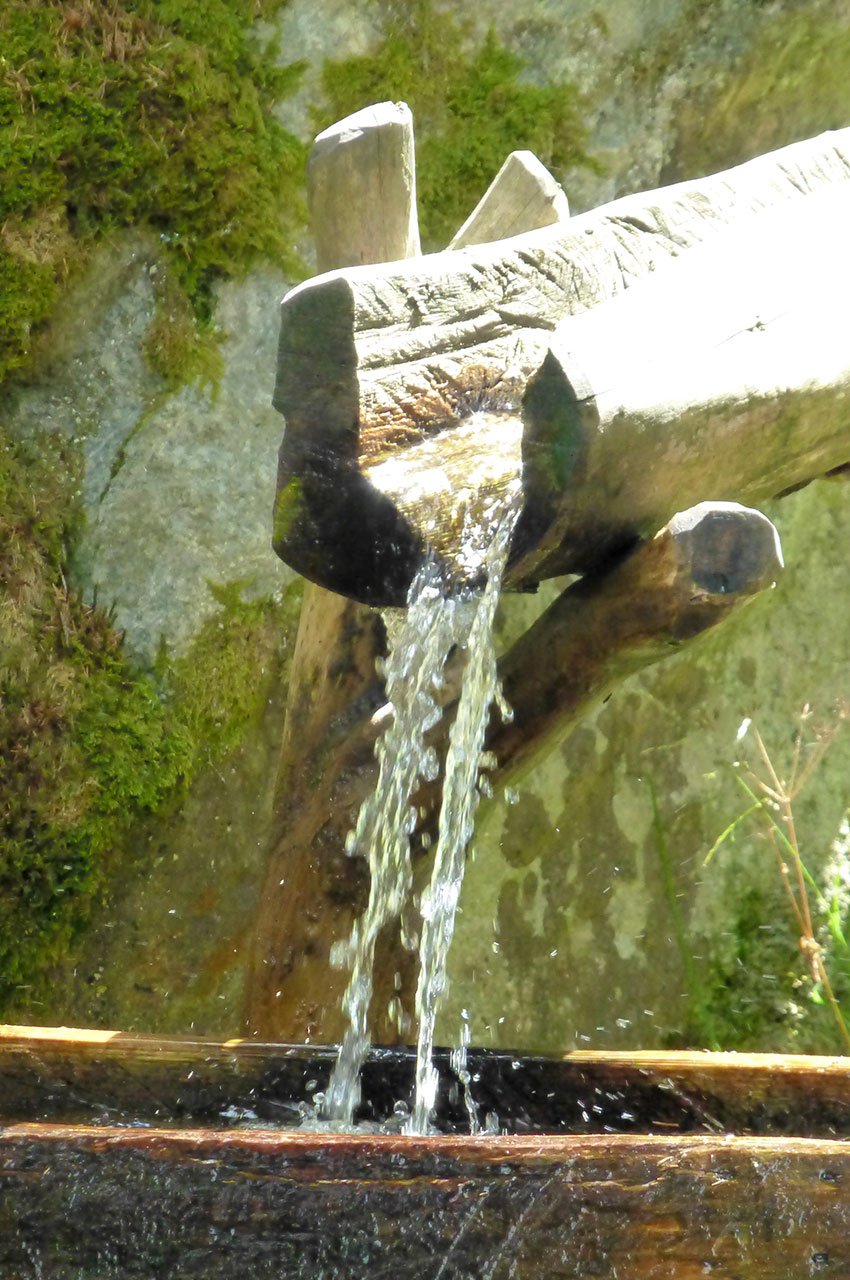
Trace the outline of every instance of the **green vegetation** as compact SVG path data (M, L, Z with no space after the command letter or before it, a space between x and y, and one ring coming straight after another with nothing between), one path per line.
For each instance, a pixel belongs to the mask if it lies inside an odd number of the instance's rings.
M850 63L850 23L845 5L825 2L777 15L766 22L747 53L730 72L715 68L715 74L706 77L706 90L694 93L682 103L677 119L677 141L666 178L675 180L734 165L798 139L805 139L827 129L843 127L847 124L847 68ZM793 121L793 133L789 135L789 123Z
M104 610L86 604L65 582L67 550L79 518L73 495L74 458L62 444L41 441L37 451L15 446L0 434L0 889L0 1005L9 1003L49 962L62 954L103 885L116 856L133 856L128 837L138 820L175 802L201 766L218 759L239 740L264 703L272 680L281 679L284 651L297 609L295 600L245 602L241 584L212 589L220 607L203 628L190 653L171 664L163 682L138 671L123 654L121 636Z
M746 721L742 737L754 741L753 759L735 776L749 803L739 819L729 825L705 857L707 864L724 841L734 838L736 828L746 820L759 824L764 843L774 858L795 929L799 956L806 975L794 977L795 989L807 988L810 1001L806 1033L815 1036L817 1049L823 1047L820 1037L828 1037L828 1029L822 1026L824 1013L831 1018L841 1052L850 1051L850 1012L841 1002L846 999L850 980L850 948L844 930L844 902L840 877L833 871L832 882L825 895L803 860L794 809L795 803L850 716L850 705L840 704L831 725L812 728L806 725L812 713L807 705L801 714L787 771L780 772L756 727ZM817 913L812 911L810 896L817 902Z
M304 223L301 183L305 151L273 118L270 107L296 85L300 67L279 68L250 32L252 19L279 9L282 0L142 0L8 0L0 13L0 379L30 361L64 282L99 240L121 227L143 225L158 235L163 255L157 310L144 343L146 356L172 387L195 376L214 382L220 371L210 292L216 279L239 274L261 257L298 269L291 243ZM47 438L27 447L11 442L0 423L0 1004L10 1004L67 947L119 858L133 857L131 833L142 818L176 803L199 768L232 749L259 711L273 679L279 679L296 602L244 601L241 584L211 588L220 606L185 657L163 664L155 675L139 671L123 653L121 636L106 611L87 604L66 584L66 566L80 522L80 462L70 445Z
M850 1050L850 948L846 928L848 903L845 873L847 821L817 880L802 857L795 805L850 715L850 706L840 705L831 724L811 727L809 707L801 714L787 771L780 771L756 728L747 720L742 727L742 759L735 764L734 776L744 795L744 806L705 853L704 865L709 867L720 850L744 838L734 863L740 868L740 890L735 893L729 867L724 873L730 908L724 923L724 944L713 948L710 962L696 958L681 915L663 818L653 784L650 780L654 830L675 945L682 965L688 999L683 1029L673 1039L675 1045L724 1050L830 1053ZM754 885L745 865L755 857L774 861L777 879Z
M78 919L82 903L95 891L102 859L134 815L156 808L188 772L192 753L185 733L161 704L152 682L134 672L121 653L120 637L103 611L86 605L64 585L65 548L73 533L75 506L69 501L68 468L72 461L57 444L27 455L4 439L0 456L0 822L0 993L6 996L26 977L37 952L43 957L62 945Z
M0 11L0 274L0 378L27 360L40 324L49 316L63 282L95 241L117 228L142 224L158 233L168 265L168 280L147 346L149 358L172 382L209 370L209 329L214 280L239 273L261 256L297 268L291 242L304 223L300 192L305 150L271 115L271 106L293 89L302 69L298 66L280 68L250 34L251 19L279 8L283 0L81 0L72 7L60 0L7 0Z
M445 11L436 12L431 0L392 0L384 38L373 53L325 64L322 82L328 110L315 121L320 128L372 102L390 99L407 101L412 111L417 135L417 190L421 235L425 248L442 248L469 214L512 149L530 149L557 174L579 165L598 171L598 164L584 151L587 135L580 117L581 99L573 85L539 85L521 76L526 68L521 58L499 45L492 32L478 48L470 51L469 31Z
M194 760L199 764L217 760L237 745L265 705L272 682L285 683L289 653L300 610L301 582L292 583L281 602L265 597L255 600L245 600L242 593L250 587L249 579L222 585L207 584L219 608L200 629L189 652L168 665L165 677L171 700L193 745Z

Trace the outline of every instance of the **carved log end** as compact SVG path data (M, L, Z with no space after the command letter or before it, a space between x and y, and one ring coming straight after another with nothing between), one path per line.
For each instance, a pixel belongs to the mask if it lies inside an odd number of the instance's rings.
M731 502L702 502L675 515L667 526L696 591L712 595L722 594L753 595L775 584L784 566L778 532L770 520L759 511Z

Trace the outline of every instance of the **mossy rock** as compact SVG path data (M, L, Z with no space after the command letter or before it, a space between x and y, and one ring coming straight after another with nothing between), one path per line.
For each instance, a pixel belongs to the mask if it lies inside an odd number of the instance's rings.
M578 165L597 170L598 164L586 151L587 133L581 118L582 99L572 84L536 84L522 58L499 43L492 31L476 46L470 38L470 24L426 0L395 0L389 5L384 37L372 53L325 63L322 83L327 106L313 117L317 130L377 100L404 100L412 110L417 139L417 193L421 236L425 249L442 248L471 211L511 150L530 149L557 174Z
M277 123L271 107L297 84L300 66L280 67L252 34L250 24L260 11L275 12L282 0L256 5L240 0L128 0L122 3L90 0L73 10L59 0L9 0L0 16L0 167L4 173L0 212L0 311L6 320L0 341L0 377L27 362L33 339L54 306L60 287L94 242L118 228L144 225L156 233L168 262L172 290L149 343L150 354L170 378L193 373L203 353L203 329L211 321L213 284L265 258L298 270L293 244L303 225L304 208L300 193L305 153L303 145ZM162 332L172 314L175 332L168 340Z

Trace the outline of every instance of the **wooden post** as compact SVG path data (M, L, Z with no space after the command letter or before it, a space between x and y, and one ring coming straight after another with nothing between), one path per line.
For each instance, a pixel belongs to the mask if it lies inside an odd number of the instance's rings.
M472 213L449 243L448 248L455 249L502 239L568 220L569 214L568 200L560 186L545 167L532 152L525 150L511 153Z
M377 611L306 582L290 682L280 766L273 843L255 931L247 1001L247 1027L253 1036L310 1042L320 1035L329 1042L341 1037L344 1026L339 1008L345 977L329 967L329 944L347 933L364 897L366 870L361 861L348 858L344 851L345 834L354 824L363 792L354 785L342 802L324 777L324 757L343 751L353 718L372 713L383 700L382 685L375 672L375 659L384 652L385 632ZM407 104L387 102L370 107L332 126L317 137L307 165L308 197L319 270L406 258L419 252L412 118ZM365 757L349 765L357 775L369 777L374 738L359 745Z
M415 185L414 139L411 112L405 103L384 102L364 109L332 125L316 137L307 164L307 190L312 230L320 273L344 267L387 262L414 257L420 252Z

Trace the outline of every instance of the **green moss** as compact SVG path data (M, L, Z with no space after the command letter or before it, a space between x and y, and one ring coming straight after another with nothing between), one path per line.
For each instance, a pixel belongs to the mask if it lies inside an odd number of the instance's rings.
M776 148L847 124L847 74L850 63L850 18L845 9L823 4L774 17L764 26L750 50L729 73L719 69L710 79L711 87L683 102L677 121L677 141L665 180L683 178L739 163Z
M571 85L542 85L533 83L521 58L499 45L492 32L478 48L470 50L469 31L444 10L436 11L431 0L392 0L384 39L371 54L325 64L322 82L328 109L315 122L320 128L373 102L391 98L405 100L412 109L417 135L417 190L421 236L426 248L443 247L469 214L512 149L530 149L558 174L574 166L599 167L584 151L587 135L581 120L581 98Z
M174 663L167 676L170 693L202 761L218 759L237 744L264 707L272 681L286 683L286 667L300 608L302 582L291 583L280 600L265 597L257 600L245 600L242 593L251 583L240 580L227 585L208 584L220 608L201 628L189 652Z
M86 603L65 584L66 557L79 522L77 460L65 445L47 439L31 450L12 443L0 432L0 1006L20 1005L25 988L65 952L72 937L83 925L113 866L135 856L132 835L142 818L177 803L199 769L219 759L238 742L265 702L272 681L285 679L285 664L297 612L298 588L291 588L282 602L242 600L242 583L212 588L220 607L202 630L190 652L155 676L138 671L123 654L121 638L107 613Z
M273 542L276 547L284 545L293 526L301 514L303 503L303 486L301 480L295 476L277 495L274 511Z
M208 325L199 328L188 297L172 272L166 272L159 285L156 310L143 342L143 350L150 366L163 376L169 389L175 389L186 381L198 381L216 388L222 375L224 366L218 340L219 332Z
M781 890L775 893L750 888L737 898L729 917L726 954L703 968L699 1007L689 1010L692 1019L675 1045L724 1050L774 1052L829 1052L835 1045L835 1033L825 1009L815 1007L808 999L805 966ZM706 1045L706 1028L711 1027L711 1045Z
M214 280L241 272L258 258L270 258L293 270L298 266L291 244L304 223L300 190L305 148L274 119L270 107L293 89L302 68L280 68L252 36L249 22L260 12L278 9L282 0L203 0L84 0L72 8L60 0L7 0L0 13L0 233L0 311L5 321L0 339L0 377L27 360L34 332L50 312L64 278L94 241L120 226L144 224L158 233L173 281L187 299L170 342L165 342L161 315L148 344L151 355L174 378L184 359L186 372L194 374L198 346L190 327L209 325Z
M8 997L36 966L63 946L99 885L105 858L137 815L161 807L190 770L192 751L185 729L161 701L151 680L133 670L121 653L121 638L103 611L87 605L64 584L65 554L79 515L73 497L74 460L61 445L42 442L37 453L28 454L0 435L0 806L0 997Z

